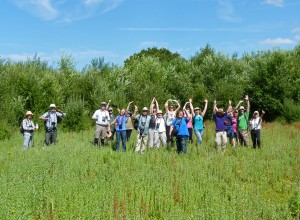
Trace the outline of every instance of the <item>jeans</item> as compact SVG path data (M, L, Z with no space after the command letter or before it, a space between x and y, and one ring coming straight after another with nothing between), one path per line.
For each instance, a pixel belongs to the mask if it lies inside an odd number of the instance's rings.
M32 145L33 139L33 132L24 132L23 139L24 137L23 142L23 146L26 150L27 149Z
M202 139L203 133L204 132L202 128L202 130L198 129L196 129L194 130L196 137L197 135L197 143L200 144L202 143Z
M126 150L126 130L121 130L123 131L116 131L116 151L119 151L120 143L121 139L122 141L122 145L124 153Z
M186 136L177 136L176 138L177 152L178 154L183 153L187 153L187 147L188 137Z

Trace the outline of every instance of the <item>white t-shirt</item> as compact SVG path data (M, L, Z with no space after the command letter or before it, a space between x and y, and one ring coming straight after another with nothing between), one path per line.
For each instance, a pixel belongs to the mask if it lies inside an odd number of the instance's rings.
M166 130L164 118L156 118L155 128L155 132L159 132L159 133L167 131Z
M261 125L262 121L260 117L259 117L255 119L253 118L251 119L249 123L251 127L252 130L257 130L261 129Z
M166 113L166 124L167 126L171 126L172 122L175 118L176 116L176 112L174 111L175 112L170 112Z

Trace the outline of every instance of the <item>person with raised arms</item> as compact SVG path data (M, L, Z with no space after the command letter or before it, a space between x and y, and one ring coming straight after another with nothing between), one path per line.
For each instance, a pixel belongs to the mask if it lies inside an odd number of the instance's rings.
M183 153L187 153L187 144L189 136L188 128L187 127L187 123L189 122L189 118L183 116L187 115L187 113L182 111L178 111L178 116L172 121L169 135L172 136L176 137L176 141L177 151L178 154Z
M180 109L180 105L178 101L176 100L168 99L164 105L165 107L165 113L166 127L167 143L171 142L171 147L173 147L174 143L174 141L171 135L170 134L170 130L172 122L175 119L177 111ZM173 102L177 103L177 107L175 111L175 106L172 104L169 108L168 102Z
M203 133L204 129L204 117L206 113L208 104L208 100L206 99L204 100L205 104L204 109L202 112L201 108L197 107L193 108L192 101L192 99L189 100L190 103L192 115L194 128L194 132L197 137L197 145L200 145L202 142Z
M224 112L223 108L217 108L217 104L216 100L214 100L213 107L213 117L215 122L216 128L215 144L217 150L220 150L220 146L222 146L222 150L225 154L226 149L227 137L227 127L225 121L227 117L227 112L228 111Z
M260 133L262 123L262 119L265 113L262 109L262 113L260 117L258 111L254 111L253 116L253 117L249 122L249 123L251 130L251 138L253 143L253 147L255 150L257 146L260 150L261 146Z
M248 135L248 123L250 111L250 104L249 97L247 94L244 99L247 103L247 107L246 112L244 106L240 106L239 111L238 122L237 126L238 130L238 136L240 144L240 145L249 146Z
M162 111L160 110L157 111L157 116L155 122L154 140L154 146L156 149L159 148L160 142L161 142L163 147L166 147L167 136L166 135L166 128L165 121L163 117Z
M187 116L186 114L185 117L189 118L189 122L187 124L188 129L189 133L189 139L190 143L193 143L193 119L191 111L191 106L187 107L187 106L190 102L191 99L190 98L188 103L187 101L183 107L183 111L186 112Z
M157 101L154 97L150 105L150 111L151 121L150 121L148 137L149 137L148 143L148 147L151 148L153 148L154 142L155 136L154 138L155 126L156 116L158 109L159 111L159 106Z
M148 108L146 107L145 106L142 110L142 114L135 115L137 114L138 108L139 107L135 106L133 117L134 119L138 121L137 134L137 142L135 150L135 152L143 154L146 149L146 148L148 141L148 137L149 127L151 119L150 115L148 115Z

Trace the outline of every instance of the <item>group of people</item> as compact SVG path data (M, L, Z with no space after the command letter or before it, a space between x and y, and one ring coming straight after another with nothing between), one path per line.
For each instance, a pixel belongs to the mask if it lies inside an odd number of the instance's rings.
M121 141L123 151L126 152L126 143L130 138L132 130L136 129L137 133L135 152L144 153L147 147L152 148L166 147L168 143L172 147L176 144L178 153L186 153L187 149L188 141L193 142L193 132L197 138L196 146L201 144L204 131L204 117L206 113L208 105L208 100L204 100L204 106L203 110L199 107L194 107L190 98L181 111L179 101L169 99L164 103L165 113L160 109L157 99L153 98L149 108L143 107L141 113L138 113L139 108L135 105L133 113L129 110L133 102L129 102L127 108L118 109L118 116L115 116L109 102L102 102L99 109L95 111L92 117L96 124L93 143L97 146L105 146L105 139L112 141L116 135L116 144L115 149L119 152ZM250 111L250 104L249 97L246 95L243 101L242 99L233 109L231 101L228 102L228 107L226 111L222 108L218 108L216 100L213 103L213 116L215 123L215 140L216 148L225 152L228 138L234 148L237 144L249 147L248 132L250 128L253 148L260 148L261 144L260 137L260 131L262 122L262 118L265 112L260 116L258 111L254 111L253 116L249 121ZM57 118L63 118L67 115L61 111L56 111L56 106L51 103L49 112L47 112L39 118L45 122L45 144L48 145L56 142L56 138ZM28 148L32 144L33 133L36 127L32 121L32 112L28 111L22 125L24 132L24 148ZM247 104L246 109L241 105L245 100Z

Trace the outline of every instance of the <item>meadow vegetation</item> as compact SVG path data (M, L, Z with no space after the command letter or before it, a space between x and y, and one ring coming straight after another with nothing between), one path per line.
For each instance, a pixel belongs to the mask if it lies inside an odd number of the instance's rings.
M104 148L97 148L92 145L93 133L92 129L79 132L60 132L58 142L56 146L43 147L44 133L41 129L36 134L33 147L28 150L22 150L22 135L14 134L11 140L1 140L0 157L0 183L1 187L0 212L1 219L181 219L300 219L300 177L299 173L300 165L300 128L299 124L291 125L285 125L278 123L264 123L262 133L262 150L242 147L234 149L229 146L225 154L216 151L214 147L214 123L206 122L204 141L200 147L189 144L187 155L178 155L174 148L170 149L147 150L145 154L141 155L134 152L135 136L130 139L127 153L113 151L109 145Z

